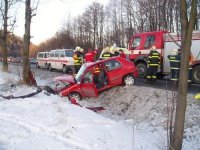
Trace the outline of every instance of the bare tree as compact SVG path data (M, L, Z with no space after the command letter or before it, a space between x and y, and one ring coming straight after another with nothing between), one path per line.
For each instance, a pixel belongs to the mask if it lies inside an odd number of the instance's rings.
M0 5L1 5L0 9L3 20L3 28L2 33L0 39L1 37L1 42L3 53L3 62L2 71L7 72L8 70L8 64L7 60L8 54L8 39L9 31L8 26L11 26L10 30L11 29L12 29L14 25L15 21L14 22L13 24L8 24L8 20L10 17L8 16L9 12L9 8L10 9L13 4L14 6L15 0L3 0Z
M175 121L173 135L170 145L170 150L181 150L182 146L184 128L185 116L186 109L187 103L187 98L188 76L189 60L191 44L192 34L194 27L196 19L197 13L197 0L192 0L191 3L190 9L189 22L188 19L188 13L186 0L181 0L181 26L182 30L181 35L182 40L181 43L181 65L180 72L181 76L180 81L178 85L178 94L176 110Z
M24 38L23 55L23 83L26 84L31 84L30 77L29 79L30 74L30 70L29 57L30 41L31 36L30 35L31 24L31 20L33 16L37 14L34 14L34 10L36 10L37 6L35 9L32 9L31 6L31 0L26 0L25 3L25 31Z

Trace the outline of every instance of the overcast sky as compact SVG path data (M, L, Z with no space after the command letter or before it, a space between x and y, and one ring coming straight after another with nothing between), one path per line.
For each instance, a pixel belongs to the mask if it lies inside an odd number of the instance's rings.
M93 2L96 1L102 4L106 5L108 1L109 0L40 0L40 2L37 10L37 14L32 19L31 30L31 34L33 37L31 38L31 42L35 43L33 44L38 44L43 41L53 36L62 26L64 22L67 18L68 14L71 14L71 16L76 16L84 12L85 8ZM18 8L17 13L17 19L16 26L14 30L15 34L20 36L23 37L24 31L24 9L20 8L22 9Z

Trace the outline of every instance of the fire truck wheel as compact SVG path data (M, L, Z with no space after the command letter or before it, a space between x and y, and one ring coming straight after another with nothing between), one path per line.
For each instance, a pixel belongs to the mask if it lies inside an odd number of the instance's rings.
M66 73L67 72L67 68L66 65L63 65L63 73Z
M196 66L192 69L192 81L197 84L200 84L200 65Z
M135 77L134 79L133 75L126 75L123 79L124 85L129 85L130 86L135 84Z
M77 101L80 101L82 98L80 94L76 92L72 92L74 93L70 93L69 96L69 97L73 98Z
M145 78L147 73L147 66L143 63L138 63L137 66L138 74L140 78Z

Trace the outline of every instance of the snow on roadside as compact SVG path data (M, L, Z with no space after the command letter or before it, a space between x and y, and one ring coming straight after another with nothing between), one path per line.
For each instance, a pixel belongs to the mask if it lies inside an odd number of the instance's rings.
M0 112L0 118L1 122L0 126L1 134L0 132L1 142L3 138L4 144L6 149L48 149L56 149L57 146L60 149L66 149L67 146L70 149L113 149L131 149L131 142L132 130L131 126L116 122L109 119L106 119L89 110L83 109L77 106L74 106L65 102L57 96L52 96L48 97L42 93L38 95L31 98L24 99L20 99L5 101L1 101Z
M100 105L105 107L107 109L102 114L103 116L115 119L116 120L131 119L135 127L135 132L139 134L141 138L142 137L146 137L146 140L150 140L152 144L156 141L151 139L156 139L158 143L162 143L160 148L157 144L158 149L166 148L167 128L168 113L167 112L171 103L172 98L176 93L169 90L154 88L146 86L137 86L127 87L119 86L103 92L99 95L98 99L89 98L84 101L81 101L82 105L89 105L93 102L93 105ZM188 94L188 102L186 114L185 128L184 137L183 150L199 150L200 148L200 101L195 101L192 94ZM134 139L136 140L135 143L140 142L136 137ZM144 131L144 135L142 134Z
M16 99L6 100L0 97L0 149L19 150L23 150L28 149L33 150L37 149L38 150L48 149L50 150L61 149L73 150L77 149L84 150L109 150L113 149L118 150L124 149L125 150L132 150L132 138L133 129L131 125L123 122L117 122L103 117L89 110L70 104L67 100L55 95L46 96L43 92L30 98L20 99ZM33 91L33 87L21 86L11 86L5 83L5 77L2 73L0 77L1 91L5 88L8 90L0 93L10 95L8 94L18 95L21 93L22 95L27 94L31 91Z

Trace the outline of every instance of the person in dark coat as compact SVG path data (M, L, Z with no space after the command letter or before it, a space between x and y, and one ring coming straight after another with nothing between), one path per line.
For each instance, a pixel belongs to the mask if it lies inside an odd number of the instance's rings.
M111 52L110 51L109 47L107 47L103 50L104 52L101 57L103 59L107 59L113 56Z
M180 66L181 57L180 54L180 50L176 49L174 49L172 53L172 54L167 56L170 62L170 71L171 69L170 76L171 76L170 79L173 83L177 83L179 78Z
M156 50L156 48L157 47L153 46L152 45L151 50L147 58L148 67L147 72L147 82L157 81L156 80L157 76L156 76L158 68L160 65L160 55Z

